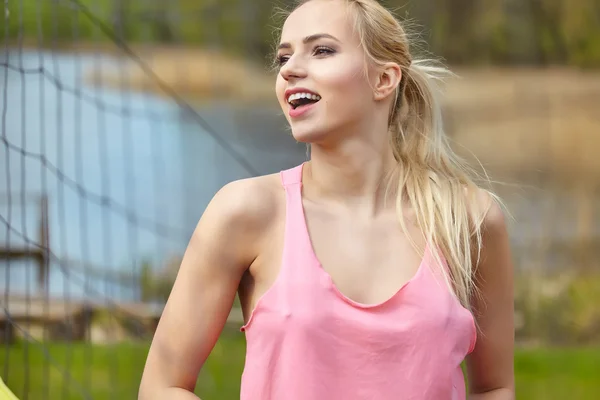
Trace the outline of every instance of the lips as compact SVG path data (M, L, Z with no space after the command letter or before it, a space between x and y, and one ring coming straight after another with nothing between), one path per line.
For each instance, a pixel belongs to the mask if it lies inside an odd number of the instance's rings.
M290 97L294 95L300 95L300 94L308 96L316 96L320 99L320 95L318 93L306 88L301 87L297 87L295 88L291 88L286 90L284 94L286 101L289 102Z
M299 106L298 106L294 108L290 106L289 110L289 114L291 118L297 118L304 115L314 108L316 107L317 103L315 102L316 103L311 103Z
M288 89L285 93L285 97L287 102L290 106L289 113L291 117L297 117L304 114L314 107L321 99L320 95L314 92L304 88L295 88L293 89Z

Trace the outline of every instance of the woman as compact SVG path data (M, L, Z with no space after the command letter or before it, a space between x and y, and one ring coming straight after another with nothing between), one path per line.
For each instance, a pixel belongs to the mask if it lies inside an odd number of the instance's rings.
M470 399L514 399L512 269L504 217L492 194L477 187L451 152L444 138L433 80L446 71L412 58L404 31L395 18L374 0L312 0L303 2L286 18L277 52L279 68L275 91L297 141L311 144L311 161L281 173L233 182L221 189L206 209L191 240L149 353L140 391L140 399L192 399L197 376L225 324L235 296L239 291L246 322L247 355L241 386L242 400L466 399L466 390L460 364L466 359Z

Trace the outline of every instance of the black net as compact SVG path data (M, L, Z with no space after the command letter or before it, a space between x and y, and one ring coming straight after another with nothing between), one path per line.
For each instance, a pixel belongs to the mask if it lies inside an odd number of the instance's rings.
M0 286L0 378L21 399L135 399L149 344L188 240L208 201L221 186L235 179L276 172L306 160L306 147L294 142L273 94L274 78L265 68L275 37L274 6L289 6L295 1L234 0L3 0L0 9ZM516 336L519 344L564 345L598 344L600 328L599 301L600 216L599 110L600 86L596 69L600 64L597 0L425 0L412 2L391 0L383 2L424 24L422 37L434 54L443 56L464 79L449 83L444 107L447 130L456 149L477 167L476 155L501 184L496 186L515 219L510 228L517 270L515 308L517 313ZM562 364L582 366L574 376L545 370L555 353L517 353L517 379L523 398L597 398L594 368L599 359L597 348L592 355L556 355ZM227 327L200 375L197 392L205 399L239 399L239 379L244 358L244 339L237 329L241 323L237 303ZM528 365L541 366L550 378L530 378ZM559 385L545 390L547 382Z
M2 7L1 90L0 200L1 342L0 376L20 399L135 398L148 344L169 290L179 258L205 205L220 186L231 180L265 173L303 159L303 150L286 143L269 140L254 126L242 122L252 109L230 103L235 93L224 94L222 82L228 77L211 58L199 60L202 71L195 70L196 61L172 46L185 31L215 53L222 47L219 31L226 23L246 24L253 18L250 3L186 2L170 5L166 2L5 0ZM236 42L237 57L249 50L251 34L240 31L227 39ZM202 95L189 100L185 88L196 73L204 74L200 83ZM204 386L219 385L218 378L207 372ZM160 64L171 57L180 58L182 62ZM280 118L263 122L281 127ZM156 74L165 68L168 82Z

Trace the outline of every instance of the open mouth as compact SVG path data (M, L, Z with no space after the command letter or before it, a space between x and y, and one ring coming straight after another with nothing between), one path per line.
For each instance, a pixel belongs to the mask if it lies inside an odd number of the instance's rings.
M297 93L293 94L288 97L288 102L293 109L295 109L312 104L317 103L321 99L320 95L304 92L302 93Z

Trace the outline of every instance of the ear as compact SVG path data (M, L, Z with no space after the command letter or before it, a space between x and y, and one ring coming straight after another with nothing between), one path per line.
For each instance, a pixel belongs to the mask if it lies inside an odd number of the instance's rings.
M388 97L389 95L394 93L400 83L402 76L402 70L398 64L389 62L378 69L378 74L375 81L374 92L375 100L379 101Z

